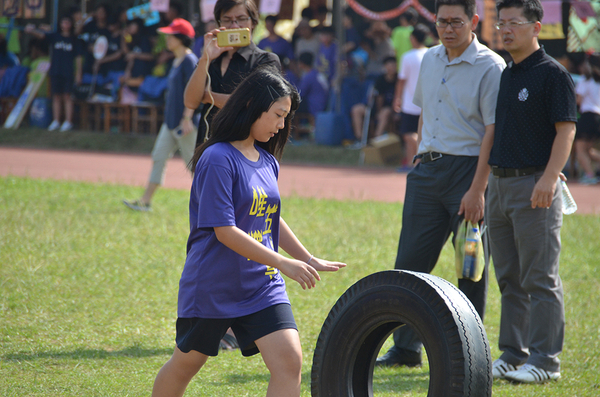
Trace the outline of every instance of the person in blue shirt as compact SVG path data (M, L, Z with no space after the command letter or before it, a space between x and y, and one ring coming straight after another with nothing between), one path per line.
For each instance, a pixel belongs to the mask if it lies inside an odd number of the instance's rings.
M311 66L313 63L313 55L308 52L303 52L298 59L298 64L301 75L300 81L298 85L298 89L303 101L302 102L300 111L309 113L315 117L318 112L325 111L329 96L329 85L326 77L315 68Z
M220 341L230 326L235 333L243 356L250 356L260 352L271 375L267 395L292 397L300 395L302 356L300 340L282 274L299 283L303 289L315 287L320 278L318 271L337 271L346 264L315 258L302 244L281 216L281 202L278 189L279 159L288 139L292 118L299 101L298 93L275 67L260 66L243 80L212 121L212 133L207 141L197 148L192 161L195 171L190 197L190 232L187 244L187 256L179 284L176 347L171 358L158 372L151 396L181 396L191 380L211 356L218 355ZM291 258L281 255L278 248L285 250Z
M278 35L275 31L275 26L277 22L277 17L273 15L270 15L265 18L265 27L269 35L259 42L258 47L263 50L274 53L279 56L280 60L285 61L285 59L294 60L294 55L293 48L290 42L284 38Z
M335 41L335 37L333 27L327 26L321 29L319 36L321 43L316 63L317 69L326 76L330 84L332 82L336 72L337 64L337 44Z
M63 16L60 20L60 32L49 33L40 30L36 30L34 26L30 24L26 26L25 31L41 39L45 37L48 41L51 53L51 65L48 74L50 78L52 95L53 121L47 130L53 131L60 128L60 131L67 131L73 128L72 120L73 118L73 103L72 96L75 74L80 74L80 70L75 70L75 60L80 54L79 42L74 34L74 27L73 22L70 16ZM61 126L61 118L63 105L64 105L65 113L64 121Z
M184 19L178 17L168 26L157 30L167 35L166 40L167 48L176 56L169 72L168 79L167 97L164 111L165 119L161 127L152 152L153 166L144 194L140 199L131 201L123 200L124 204L131 209L139 211L150 211L152 197L163 181L167 161L178 148L185 163L189 163L194 152L197 131L192 121L193 109L189 109L184 106L183 99L185 87L196 66L198 59L189 48L195 35L192 25Z

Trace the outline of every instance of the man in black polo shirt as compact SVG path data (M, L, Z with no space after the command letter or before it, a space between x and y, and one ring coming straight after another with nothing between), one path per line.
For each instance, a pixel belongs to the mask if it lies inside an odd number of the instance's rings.
M558 178L569 156L575 134L576 100L573 81L566 70L540 48L537 37L541 29L543 11L539 0L501 0L497 3L498 17L497 27L501 33L504 46L514 60L503 72L497 102L495 135L489 161L493 171L489 178L486 215L495 270L502 296L499 348L503 353L493 364L493 378L504 378L521 383L541 383L560 378L560 363L558 358L563 346L565 325L562 282L559 276L560 230L562 223L562 208L561 189Z

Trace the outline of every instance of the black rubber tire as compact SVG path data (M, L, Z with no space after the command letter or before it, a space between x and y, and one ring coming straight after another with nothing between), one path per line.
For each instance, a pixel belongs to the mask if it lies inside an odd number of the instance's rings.
M356 397L373 396L372 384L374 367L377 354L388 337L395 329L406 324L411 326L423 343L428 357L430 372L428 396L492 396L492 364L489 343L482 323L473 306L461 291L445 280L428 274L397 270L391 270L373 274L358 281L341 296L332 309L324 323L315 348L311 376L311 392L313 397Z

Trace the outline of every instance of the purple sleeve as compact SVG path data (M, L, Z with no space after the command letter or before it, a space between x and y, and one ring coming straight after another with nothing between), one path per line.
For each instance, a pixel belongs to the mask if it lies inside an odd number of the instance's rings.
M198 199L198 210L197 227L200 228L226 226L235 226L236 222L232 191L233 185L233 173L231 169L218 165L209 164L201 168L197 169L198 173L195 178L194 183L194 193Z

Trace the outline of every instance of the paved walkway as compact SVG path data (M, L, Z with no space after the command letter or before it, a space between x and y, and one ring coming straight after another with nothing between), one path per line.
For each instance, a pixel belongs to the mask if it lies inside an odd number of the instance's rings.
M0 147L0 176L19 176L48 179L57 179L103 183L112 183L139 186L145 186L151 167L151 158L147 155L129 155L86 152L56 151ZM280 179L280 191L283 197L295 196L344 200L395 202L401 202L404 197L406 182L406 175L389 169L378 169L295 165L285 164L281 166ZM578 205L578 213L591 214L600 214L600 186L585 186L570 182L569 186ZM191 185L191 178L180 158L169 160L166 171L165 188L189 189Z

